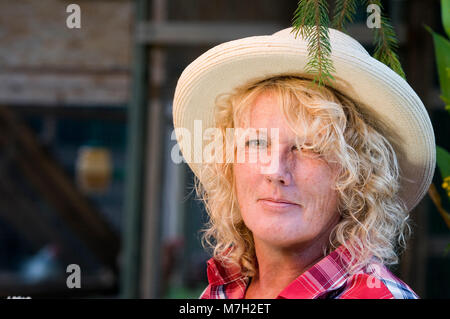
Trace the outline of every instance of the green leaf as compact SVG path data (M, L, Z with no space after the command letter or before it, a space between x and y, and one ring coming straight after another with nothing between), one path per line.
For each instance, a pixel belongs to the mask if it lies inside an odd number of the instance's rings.
M442 95L440 95L440 98L444 101L445 105L445 110L449 112L449 116L450 114L450 99L449 99Z
M438 71L440 85L443 99L445 103L449 103L447 102L450 101L450 79L448 70L450 67L450 42L442 36L434 32L428 27L425 28L431 33L433 37L436 55L436 60Z
M441 0L441 8L442 22L446 33L449 38L450 36L450 0Z
M437 164L441 173L442 179L446 177L450 176L450 153L446 151L446 150L439 146L436 146L436 154Z

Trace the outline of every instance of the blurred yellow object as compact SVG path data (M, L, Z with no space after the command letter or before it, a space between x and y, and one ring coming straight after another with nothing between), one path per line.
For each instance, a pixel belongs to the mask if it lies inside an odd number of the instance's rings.
M439 213L440 213L444 220L448 228L450 229L450 213L449 213L444 209L442 205L441 198L437 190L435 185L432 183L429 188L428 193L433 202L437 208Z
M77 182L81 190L87 193L103 193L108 189L111 181L112 167L111 152L106 147L88 146L84 146L79 149L76 165Z
M444 180L443 184L442 185L442 186L447 192L447 194L450 198L450 176L447 176Z

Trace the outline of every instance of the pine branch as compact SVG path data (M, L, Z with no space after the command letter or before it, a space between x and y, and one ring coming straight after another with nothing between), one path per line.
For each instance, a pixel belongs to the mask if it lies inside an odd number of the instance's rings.
M314 75L314 81L320 85L329 84L334 78L331 73L335 71L332 61L330 58L331 52L331 47L328 28L329 24L328 5L326 0L299 0L297 9L294 14L293 23L293 32L295 32L295 38L299 35L308 42L308 61L306 65L306 72Z
M381 13L381 28L374 28L374 41L375 49L373 57L388 66L398 74L404 78L405 78L405 74L403 70L397 54L396 52L398 48L398 41L394 30L388 18ZM371 4L376 4L382 9L381 1L377 0L369 0L368 2Z
M356 12L356 0L336 0L333 22L332 24L333 28L337 29L341 31L345 31L344 24L353 22L353 18Z
M331 73L335 71L331 57L331 48L328 25L330 24L328 12L328 5L326 0L299 0L298 5L293 18L292 24L295 37L300 36L308 42L308 61L306 65L306 72L314 74L314 82L318 82L319 86L323 84L329 84L334 78ZM405 79L405 74L403 70L397 54L398 44L395 32L387 17L381 14L381 23L380 28L374 28L374 41L375 49L373 57L385 64ZM346 23L351 23L356 12L356 4L357 0L336 0L336 4L335 13L333 19L333 26L340 30L345 31L344 27ZM373 4L377 5L382 9L381 0L360 0L364 5Z
M292 22L293 29L292 32L295 32L295 37L298 37L299 33L302 38L306 38L306 32L305 34L306 26L311 26L311 19L313 8L311 5L313 1L303 0L299 0L297 8L294 13L294 16Z

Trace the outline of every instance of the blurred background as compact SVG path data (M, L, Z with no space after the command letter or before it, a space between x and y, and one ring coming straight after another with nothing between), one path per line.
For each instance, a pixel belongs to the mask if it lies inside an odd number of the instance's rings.
M210 257L200 244L201 230L207 218L201 204L194 196L192 174L186 164L175 164L169 156L175 141L171 139L172 127L171 104L178 77L186 66L206 50L222 42L247 36L269 34L289 26L298 0L79 0L75 2L62 0L0 0L0 297L17 296L79 298L197 298L206 286L206 260ZM399 55L409 83L422 99L432 119L438 144L450 150L450 122L441 100L432 37L425 29L426 24L443 35L439 1L391 0L383 2L399 38ZM423 298L450 298L450 255L444 252L450 241L450 231L427 195L411 214L414 224L413 235L399 265L391 269ZM367 29L365 8L359 8L358 17L347 31L366 47L369 52L373 51L371 30ZM68 29L66 8L73 2L81 8L81 28ZM67 288L67 267L72 264L80 265L81 288ZM439 176L435 176L436 185L442 184ZM444 205L449 206L443 191Z

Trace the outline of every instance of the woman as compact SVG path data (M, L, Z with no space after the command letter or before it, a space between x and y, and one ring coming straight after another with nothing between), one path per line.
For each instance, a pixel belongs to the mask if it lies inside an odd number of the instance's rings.
M213 248L213 256L208 262L208 286L200 298L418 298L412 289L391 273L386 266L397 262L409 233L408 214L425 194L433 176L435 156L433 131L423 104L406 82L386 66L370 57L360 44L341 32L330 30L332 58L336 71L333 87L318 87L313 85L305 72L307 42L293 37L289 28L268 36L251 37L224 43L208 51L188 66L179 79L174 100L174 127L194 131L194 120L200 120L203 129L216 128L214 135L192 144L178 133L177 138L183 154L192 154L203 161L187 161L199 181L197 189L206 206L210 219L204 238L206 243ZM207 148L213 156L205 157L204 146L212 139ZM230 127L235 129L233 136L227 133Z

